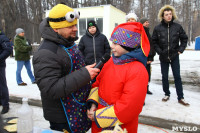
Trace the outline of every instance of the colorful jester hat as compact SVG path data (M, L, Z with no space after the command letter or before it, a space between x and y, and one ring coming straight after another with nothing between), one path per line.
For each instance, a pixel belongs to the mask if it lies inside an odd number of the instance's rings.
M110 41L111 41L120 45L123 47L128 47L132 49L134 49L140 47L141 47L142 51L147 58L150 50L150 46L148 38L145 32L142 24L138 22L128 22L119 25L114 29L111 35Z

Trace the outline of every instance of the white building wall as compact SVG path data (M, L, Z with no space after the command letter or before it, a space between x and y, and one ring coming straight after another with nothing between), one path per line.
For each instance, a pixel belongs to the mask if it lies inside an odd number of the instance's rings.
M108 39L109 41L112 32L115 27L116 22L118 25L125 22L125 18L126 14L122 11L116 8L111 5L103 5L101 6L91 7L75 8L73 9L80 11L80 18L98 18L102 17L103 19L103 33ZM46 17L48 17L49 11L46 11ZM79 42L79 40L76 41ZM86 26L87 28L87 23ZM81 35L79 38L80 39Z
M109 40L110 34L109 30L110 32L110 23L111 25L110 20L110 14L111 10L110 12L111 8L110 5L106 5L104 6L104 10L103 25L103 33L107 38Z
M125 12L123 12L120 10L112 6L110 7L113 8L109 11L111 11L110 14L110 25L109 32L110 36L113 30L114 30L116 22L119 26L119 24L124 23L126 22L125 17L126 16Z
M76 8L76 10L80 11L80 18L84 18L99 17L103 17L104 13L103 15L103 9L104 11L103 7L99 6L97 7L90 7Z

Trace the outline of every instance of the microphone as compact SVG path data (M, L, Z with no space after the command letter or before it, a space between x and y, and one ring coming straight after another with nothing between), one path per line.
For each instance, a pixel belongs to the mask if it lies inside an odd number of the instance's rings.
M94 68L101 68L105 62L106 63L110 58L110 55L109 54L105 54L101 59L96 65Z

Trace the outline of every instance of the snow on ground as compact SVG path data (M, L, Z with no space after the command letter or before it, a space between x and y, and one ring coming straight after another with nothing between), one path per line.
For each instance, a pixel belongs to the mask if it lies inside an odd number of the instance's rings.
M164 94L162 90L160 67L158 56L157 54L154 59L155 60L152 64L152 79L150 85L150 89L153 93L153 95L147 95L146 98L145 105L141 114L141 115L148 116L158 117L163 119L180 121L181 122L192 123L200 125L200 112L199 114L200 106L200 88L199 84L194 84L193 81L200 83L199 77L200 75L200 51L187 50L182 54L180 55L181 73L182 79L184 83L188 81L193 84L184 84L183 86L184 90L184 94L185 100L191 104L188 108L184 106L179 104L177 100L177 97L174 85L170 85L171 96L169 101L164 103L160 100L163 98ZM10 95L13 96L26 97L34 99L41 99L39 90L36 84L32 84L28 76L25 68L23 68L22 73L22 77L23 81L27 83L27 86L18 86L16 82L16 70L17 64L14 58L8 58L7 61L6 73L8 86ZM40 116L38 120L35 120L36 125L40 126L47 129L46 124L42 118L42 112L41 108L37 109L36 107L36 111ZM143 133L141 129L148 131L147 127L148 128L152 129L151 132L154 133L157 129L153 131L152 127L147 126L143 125L139 125L139 133ZM173 79L171 69L169 69L169 79ZM196 79L193 79L195 75L198 76ZM41 120L43 124L40 123L40 119ZM159 130L158 133L162 133ZM15 109L19 107L17 106Z
M191 41L193 42L190 42L190 47L189 45L185 48L187 49L194 50L195 48L195 41Z
M190 103L190 106L188 107L183 106L178 103L176 91L174 84L170 85L170 89L171 93L170 100L167 102L163 102L160 100L164 97L164 93L162 90L162 84L161 79L162 79L160 66L158 56L157 54L154 59L155 60L152 64L152 79L150 85L150 89L153 93L153 95L147 95L146 98L146 105L145 105L141 114L146 116L150 116L157 117L170 120L176 120L182 122L190 123L194 123L200 125L200 112L199 114L200 106L200 86L200 82L199 78L200 74L200 51L191 51L187 50L182 54L180 56L180 65L182 81L186 83L188 79L189 81L188 82L192 82L192 79L189 78L193 76L192 74L194 73L199 76L194 80L198 80L198 85L195 86L191 85L183 85L184 93L184 97L186 101ZM169 70L169 79L173 79L171 67ZM193 89L191 88L195 88L195 92Z
M145 105L141 114L141 115L150 116L161 118L168 120L176 120L182 122L191 123L195 123L199 125L200 125L200 116L199 112L200 108L200 102L199 104L200 98L200 96L199 98L200 93L188 91L186 89L184 92L185 96L185 100L191 104L190 107L186 107L178 103L177 96L175 91L176 90L171 87L170 89L171 91L171 96L169 101L167 102L162 102L162 100L161 100L164 96L161 85L156 85L158 84L151 83L150 86L151 89L150 89L153 93L153 95L147 95Z
M31 106L31 107L33 110L33 117L34 127L34 131L33 133L40 133L44 130L50 130L49 126L49 122L44 119L43 117L43 113L42 108L34 106ZM138 129L138 133L147 133L148 130L148 133L177 133L179 132L174 132L167 129L160 128L151 126L149 125L139 124ZM10 111L6 114L2 116L5 118L12 117L16 117L17 115L17 109L20 108L21 104L11 103L10 104L11 108ZM62 132L54 131L52 132L55 133L60 133ZM90 130L86 133L91 133L91 130ZM2 108L3 107L0 107L0 111ZM39 129L39 132L38 131Z

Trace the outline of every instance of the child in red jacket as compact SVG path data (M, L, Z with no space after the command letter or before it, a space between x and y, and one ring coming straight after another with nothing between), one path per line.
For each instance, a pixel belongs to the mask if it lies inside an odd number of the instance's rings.
M144 102L146 94L146 88L148 84L148 74L145 67L146 66L147 58L150 48L149 42L145 32L141 23L134 22L120 24L116 27L113 32L110 39L113 42L111 46L112 52L112 58L105 64L97 78L96 82L92 86L93 88L90 93L87 104L91 106L87 113L89 118L93 121L92 126L92 133L96 133L100 132L104 130L112 129L117 123L121 126L123 130L125 127L128 133L136 133L138 125L138 117L142 109Z

